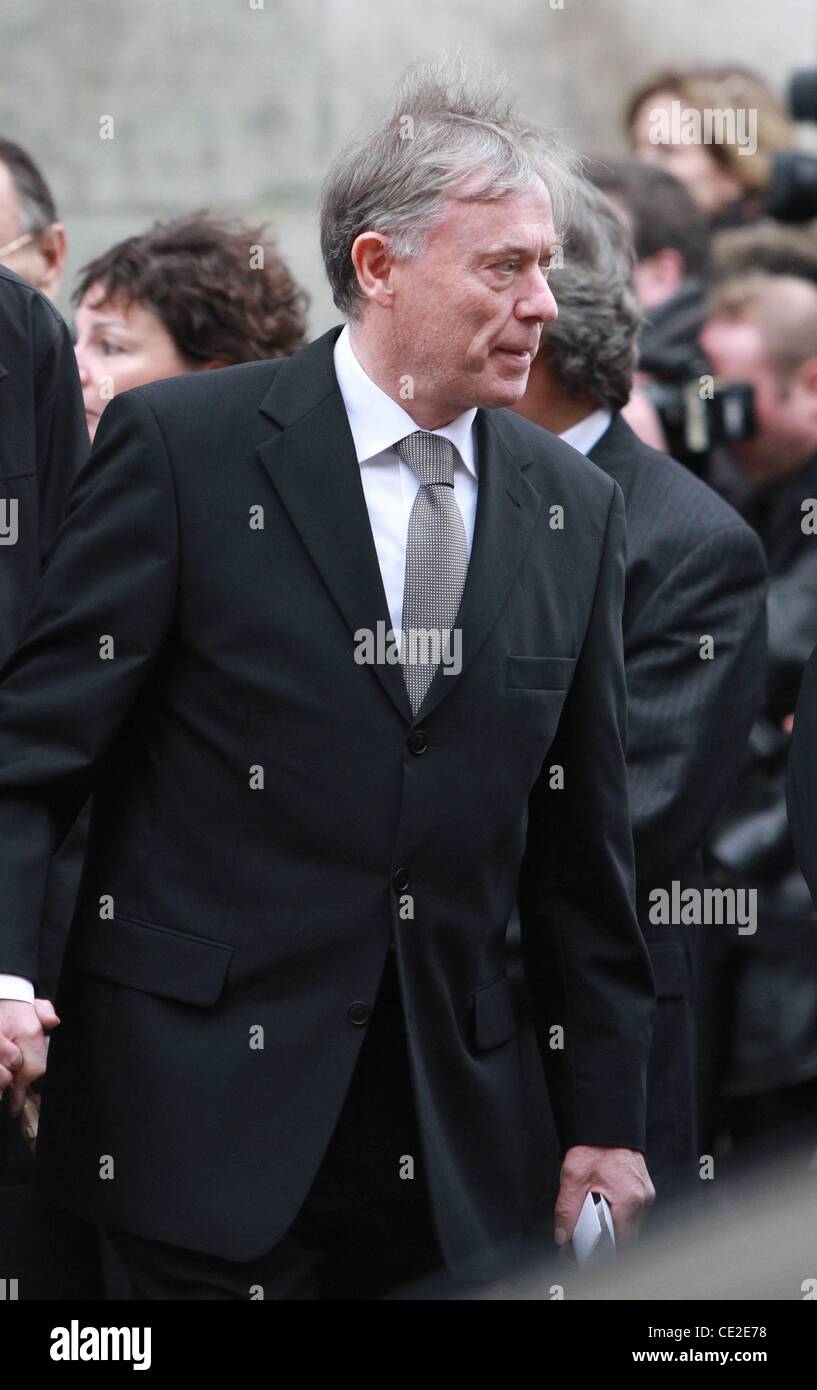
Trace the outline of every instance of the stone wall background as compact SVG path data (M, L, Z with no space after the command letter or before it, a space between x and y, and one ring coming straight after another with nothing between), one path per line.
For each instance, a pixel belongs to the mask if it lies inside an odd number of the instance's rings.
M316 202L322 172L349 130L385 105L405 64L459 45L470 59L493 58L513 74L524 110L535 119L559 127L576 147L604 155L624 151L619 115L629 88L662 65L694 60L739 61L756 67L781 90L791 69L817 64L817 6L810 0L587 0L563 0L564 9L551 9L556 0L69 0L0 0L0 132L28 147L50 182L71 244L60 306L65 313L78 266L122 237L146 227L152 220L207 206L271 220L281 248L313 298L309 324L314 335L338 320L322 275L317 241ZM114 116L115 140L99 139L99 119Z

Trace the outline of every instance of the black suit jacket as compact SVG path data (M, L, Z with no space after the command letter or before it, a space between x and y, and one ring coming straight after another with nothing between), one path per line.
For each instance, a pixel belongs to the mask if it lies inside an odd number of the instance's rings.
M699 933L691 927L653 925L648 918L653 888L702 887L701 848L716 813L732 787L745 752L750 726L762 702L765 665L765 560L757 537L728 504L680 464L643 443L618 414L588 456L622 488L627 518L627 561L623 632L628 701L627 759L640 927L648 944L658 1001L648 1073L646 1162L660 1198L697 1175L693 992ZM526 1047L530 1100L532 1207L539 1216L546 1216L556 1181L557 1153L549 1117L536 1093L536 1068ZM714 659L701 660L700 637L713 637ZM549 1168L545 1202L536 1175ZM526 1015L524 988L520 987L519 1010Z
M588 455L620 485L625 499L628 539L624 642L629 715L627 753L639 917L651 957L658 1001L648 1081L647 1160L658 1191L668 1191L681 1181L697 1177L693 987L702 933L724 932L724 927L659 926L650 922L650 893L678 881L684 887L703 887L701 849L715 817L732 790L746 752L749 733L764 699L766 632L766 565L760 541L733 509L686 468L642 443L619 415ZM713 637L712 659L701 659L701 637Z
M35 588L48 557L63 516L70 488L90 448L77 367L68 328L50 301L33 286L0 265L0 494L9 516L16 505L17 537L13 544L0 544L0 666L5 663L16 645ZM78 890L87 818L82 816L51 865L40 937L40 957L37 974L43 989L53 993L65 938Z
M460 675L437 674L414 721L399 666L355 663L355 631L390 621L354 449L332 362L336 328L288 360L255 363L148 385L109 404L0 696L0 969L34 971L42 884L52 848L92 788L95 795L88 853L58 1001L62 1022L51 1043L39 1147L41 1186L76 1211L144 1236L236 1259L261 1255L284 1233L301 1205L335 1125L362 1041L359 1004L372 1005L391 940L396 947L423 1150L441 1244L452 1268L519 1230L523 1218L520 1072L503 936L525 848L530 895L524 926L537 1017L565 1028L565 1048L546 1059L563 1142L643 1146L645 1077L653 1002L649 964L633 911L632 854L623 745L625 690L621 643L624 519L620 491L595 467L550 435L504 411L478 414L479 496L474 544L460 616L464 661ZM564 767L564 789L548 791L550 765ZM537 804L526 839L525 804L535 788ZM398 912L406 892L413 898L413 919ZM265 1047L249 1046L260 1024Z
M68 329L51 302L27 282L0 265L0 493L8 524L16 510L16 537L12 544L0 544L0 667L14 650L36 587L60 525L70 487L90 450L76 361ZM93 1296L99 1292L93 1278L93 1248L65 1214L36 1210L31 1189L32 1162L15 1122L9 1120L5 1101L0 1104L0 1250L18 1275L23 1296L45 1298ZM36 972L41 992L53 994L66 935L77 896L87 823L85 814L76 823L49 867L39 932L39 955Z
M700 882L700 853L712 822L732 787L746 752L748 734L764 698L766 637L766 561L758 537L733 508L683 466L643 443L618 415L588 456L622 487L627 519L628 554L624 622L624 644L629 714L627 756L640 918L657 972L662 978L685 977L680 957L689 951L689 931L679 926L668 947L667 929L649 923L649 892L678 878L685 887ZM702 658L701 637L712 637L712 659Z

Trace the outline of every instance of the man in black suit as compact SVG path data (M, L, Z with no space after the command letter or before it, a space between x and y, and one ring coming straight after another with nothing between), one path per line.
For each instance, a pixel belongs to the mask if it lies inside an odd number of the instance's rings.
M80 385L69 329L48 299L10 269L0 266L0 664L5 665L15 648L36 587L62 521L68 492L90 449ZM22 1291L41 1297L70 1296L89 1286L86 1242L62 1213L35 1212L31 1188L32 1160L6 1103L0 1102L0 1248ZM84 841L82 823L77 824L50 865L44 906L39 927L37 1016L46 1027L56 1021L52 1004L64 939L76 899ZM0 977L0 999L5 991Z
M0 541L2 580L0 584L0 663L5 663L15 648L36 587L62 521L70 488L90 450L76 363L68 328L47 297L8 268L0 266ZM51 869L37 976L49 994L55 985L64 928L72 910L78 884L78 864L74 854L57 856Z
M95 793L89 847L48 1060L39 1156L42 1190L100 1224L137 1297L265 1297L372 1296L443 1259L454 1274L495 1273L499 1247L524 1227L523 1100L503 936L525 857L524 944L536 1017L564 1034L547 1072L566 1160L556 1222L565 1241L591 1188L607 1193L620 1235L632 1234L653 1195L644 1162L644 1091L653 1001L649 962L635 919L623 728L624 511L619 487L566 445L501 408L521 397L543 324L556 313L545 272L570 165L540 135L503 113L502 89L476 88L445 65L407 78L390 119L338 155L323 190L321 245L336 304L352 318L288 360L250 364L130 390L109 404L18 650L0 689L0 967L20 976L21 999L0 1004L1 1063L18 1096L42 1063L42 1038L22 991L34 971L43 874L54 846L89 791Z
M605 195L586 183L580 190L564 250L564 267L552 272L560 318L546 328L519 412L559 434L615 479L624 494L628 532L624 640L628 701L627 761L635 854L638 916L649 948L658 1000L648 1082L646 1158L659 1198L697 1175L695 1121L693 1009L696 930L680 923L656 925L657 889L702 887L700 853L707 831L736 777L751 725L762 699L765 641L765 564L760 544L735 511L681 465L641 442L619 414L630 395L640 314L631 284L633 256L629 234Z

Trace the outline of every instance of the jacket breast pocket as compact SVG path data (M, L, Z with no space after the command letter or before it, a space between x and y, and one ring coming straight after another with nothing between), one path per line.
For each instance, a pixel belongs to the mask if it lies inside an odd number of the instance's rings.
M485 1051L498 1047L516 1035L516 1023L509 980L504 976L478 987L473 994L473 1043L476 1050Z
M571 684L576 664L576 658L563 656L534 657L509 655L507 659L506 678L506 688L518 690L549 690L566 691Z
M137 990L193 1005L208 1006L217 1002L223 990L233 953L232 947L224 943L120 916L108 920L89 919L78 926L78 938L71 941L69 953L72 970Z

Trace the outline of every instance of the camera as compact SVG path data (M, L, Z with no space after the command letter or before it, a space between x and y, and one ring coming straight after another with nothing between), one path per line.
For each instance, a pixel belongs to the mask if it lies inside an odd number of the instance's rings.
M753 436L756 431L754 392L750 383L715 383L708 395L702 392L701 377L696 377L682 384L650 382L644 388L659 416L667 441L669 453L699 475L706 474L710 451L717 445L730 445Z
M817 157L798 151L779 151L772 155L768 212L777 220L792 223L806 222L817 216ZM788 104L791 116L796 121L808 121L817 124L817 69L807 69L794 73L789 85Z

